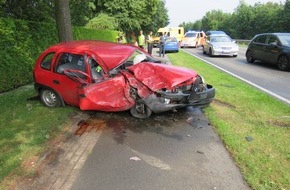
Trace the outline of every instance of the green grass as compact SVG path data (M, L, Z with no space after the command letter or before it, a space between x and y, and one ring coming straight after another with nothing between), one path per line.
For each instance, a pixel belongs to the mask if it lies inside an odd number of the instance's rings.
M266 190L270 189L276 190L289 189L290 159L290 134L289 130L290 124L290 107L282 103L262 92L238 80L183 52L173 54L167 54L175 65L191 68L195 70L204 77L207 83L213 85L216 89L216 96L214 102L208 107L204 109L207 116L221 138L232 155L235 161L240 168L247 182L253 189ZM51 109L43 106L39 100L27 100L36 96L35 92L32 85L28 85L7 93L0 94L0 103L1 107L0 122L0 189L4 189L3 179L8 175L25 176L34 175L34 170L26 170L24 162L43 152L49 140L54 139L58 134L63 132L65 123L69 121L69 115L79 110L71 107L64 107L56 109ZM245 137L252 137L253 141L247 141Z
M68 120L69 114L74 112L74 109L70 107L64 107L56 109L50 109L42 105L39 100L35 98L37 94L34 90L33 85L28 85L6 93L0 94L0 103L1 107L0 122L0 178L0 189L4 189L3 179L8 175L17 175L22 176L29 175L33 175L33 170L27 171L23 163L41 153L45 148L47 142L52 139L63 130L63 124Z
M275 190L290 189L290 122L290 107L257 89L189 55L181 51L176 54L167 54L174 65L186 67L193 69L205 78L206 83L211 84L215 87L216 91L215 99L210 106L204 109L207 116L227 148L232 155L248 183L252 189L265 190L271 189ZM253 140L246 140L247 137Z

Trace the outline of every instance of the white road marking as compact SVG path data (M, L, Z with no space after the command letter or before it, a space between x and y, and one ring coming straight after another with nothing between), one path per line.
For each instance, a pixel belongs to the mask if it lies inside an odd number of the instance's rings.
M289 106L290 104L290 100L287 99L279 95L264 88L254 83L239 76L231 72L216 65L206 60L191 53L186 51L184 51L184 52L189 54L209 64L224 72L233 76L253 86L261 90L278 99L281 101L282 101L288 104Z
M130 150L143 160L150 165L158 168L164 170L171 170L171 167L170 166L159 159L153 156L147 155L144 154L132 149L128 147Z

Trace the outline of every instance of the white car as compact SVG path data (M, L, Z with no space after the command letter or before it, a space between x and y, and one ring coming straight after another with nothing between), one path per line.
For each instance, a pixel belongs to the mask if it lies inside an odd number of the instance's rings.
M205 42L203 46L203 52L204 54L208 54L211 56L230 56L237 57L239 49L239 47L234 40L233 40L227 35L222 34L220 35L211 35L207 36Z
M181 48L186 47L195 47L202 46L203 44L205 35L204 32L200 31L202 32L196 31L190 31L186 32L180 43L180 46Z

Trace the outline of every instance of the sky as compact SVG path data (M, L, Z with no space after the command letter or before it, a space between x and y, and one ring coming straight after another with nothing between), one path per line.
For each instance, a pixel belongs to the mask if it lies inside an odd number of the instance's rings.
M207 12L213 10L220 10L226 13L233 13L236 8L238 7L240 0L166 0L166 4L165 5L168 11L168 13L170 21L169 27L176 27L180 24L184 22L194 22L197 20L201 19L206 13ZM254 5L255 3L259 3L259 2L263 4L267 2L275 2L279 3L280 2L284 4L286 0L244 0L246 4L250 5Z

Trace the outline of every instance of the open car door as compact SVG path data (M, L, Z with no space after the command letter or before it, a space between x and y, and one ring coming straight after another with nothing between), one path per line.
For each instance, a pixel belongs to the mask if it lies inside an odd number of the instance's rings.
M130 86L129 84L122 75L118 75L113 78L106 79L100 82L96 83L92 83L84 86L79 89L79 105L80 109L85 110L90 110L113 111L121 111L130 109L135 103L134 99L130 98Z

